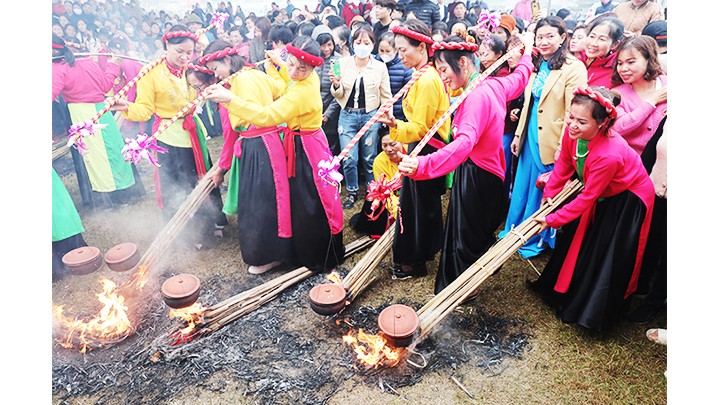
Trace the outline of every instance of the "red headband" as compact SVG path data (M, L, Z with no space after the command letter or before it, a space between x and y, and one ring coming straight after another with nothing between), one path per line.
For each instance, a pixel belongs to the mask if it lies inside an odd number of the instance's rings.
M286 47L287 51L302 61L316 67L322 66L324 62L323 58L319 56L315 56L311 54L301 50L289 44Z
M62 44L52 43L52 48L55 49L65 49L65 45Z
M188 64L188 68L194 71L195 71L211 75L214 75L214 72L206 67L197 65L191 62L189 63Z
M201 65L204 65L211 61L224 58L227 56L240 54L240 49L238 48L228 47L210 54L205 55L198 59L198 63Z
M411 38L428 45L428 52L429 56L433 56L434 51L432 46L435 42L432 38L403 26L399 26L392 27L392 32L395 34L399 34Z
M172 31L165 33L162 37L162 41L166 42L170 39L178 37L183 37L191 39L195 42L198 42L199 38L198 37L195 33L187 31Z
M435 42L432 46L433 51L442 50L461 50L465 51L476 52L479 48L477 44L466 42L446 42Z
M593 100L594 100L604 107L606 111L609 115L611 119L617 118L617 111L615 107L611 101L606 98L600 93L595 91L588 87L582 88L578 87L573 91L573 95L581 94L587 96Z

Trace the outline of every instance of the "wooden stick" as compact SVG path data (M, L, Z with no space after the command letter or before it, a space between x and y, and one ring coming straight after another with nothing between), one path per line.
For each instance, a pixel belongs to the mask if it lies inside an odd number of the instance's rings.
M451 380L464 392L472 399L474 399L475 398L473 394L471 394L454 376L450 376Z

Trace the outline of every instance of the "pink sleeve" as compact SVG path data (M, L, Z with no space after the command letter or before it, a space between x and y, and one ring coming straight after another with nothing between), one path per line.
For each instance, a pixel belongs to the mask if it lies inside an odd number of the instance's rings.
M59 96L62 91L64 87L68 64L64 63L52 63L52 99L53 101Z
M115 79L117 78L120 72L120 68L117 64L108 62L105 67L103 71L104 78L101 84L102 86L101 90L105 93L109 92L113 87Z
M618 117L612 127L612 131L628 139L628 135L634 131L643 124L643 123L654 111L656 107L648 102L643 100L639 106L629 106L621 102L621 103L618 109Z
M467 159L478 141L480 135L486 130L488 114L487 110L489 103L481 101L488 97L481 91L468 97L458 111L454 120L457 125L453 127L453 134L454 140L437 151L428 155L418 156L418 169L412 178L418 180L436 178L447 174L455 169ZM468 108L472 105L478 108Z
M592 161L592 170L587 171L587 177L585 183L584 188L577 197L557 211L547 216L546 221L551 227L556 228L568 223L579 217L596 202L602 193L607 187L614 177L620 163L619 160L601 157ZM588 163L586 160L586 169Z
M219 105L221 120L221 124L223 131L223 144L218 164L220 168L227 171L230 170L234 153L234 146L239 136L237 131L236 131L231 127L228 111L223 105Z
M574 147L574 142L567 134L568 130L566 128L562 137L562 145L560 155L555 163L552 173L543 190L543 198L551 198L558 194L563 189L565 184L572 176L575 171L575 166L573 157Z
M518 65L511 74L496 79L505 87L506 101L511 101L521 96L524 92L528 84L530 75L532 71L532 60L530 55L521 57Z

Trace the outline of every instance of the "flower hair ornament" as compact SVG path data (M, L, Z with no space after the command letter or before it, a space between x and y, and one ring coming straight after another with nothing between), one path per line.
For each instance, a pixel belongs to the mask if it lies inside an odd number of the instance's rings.
M300 60L309 64L316 67L323 66L324 60L322 57L313 55L298 48L297 48L290 44L289 43L286 47L288 52Z
M394 34L399 34L416 40L423 43L427 44L428 48L428 55L432 57L434 53L433 46L435 42L432 38L403 26L396 26L391 29Z
M573 91L573 95L577 95L579 94L587 96L598 103L603 106L611 119L615 119L617 116L617 111L611 100L609 100L600 93L595 91L588 87L578 87Z
M499 15L495 13L489 14L491 13L483 12L478 16L477 23L478 26L485 25L492 31L493 31L499 27L501 21Z
M198 42L199 38L195 33L187 31L171 31L164 34L163 34L162 38L163 42L167 42L170 39L179 37L183 37L191 39L195 42Z
M202 65L206 65L208 62L224 58L231 55L239 55L241 51L240 49L231 47L229 47L203 56L198 59L198 64Z

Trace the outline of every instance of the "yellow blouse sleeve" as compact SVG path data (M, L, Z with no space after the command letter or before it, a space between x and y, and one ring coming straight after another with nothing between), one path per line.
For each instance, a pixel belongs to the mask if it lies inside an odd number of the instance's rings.
M397 127L390 129L391 138L396 141L406 143L417 142L427 133L429 129L434 123L437 115L447 109L449 102L448 95L444 91L440 84L435 81L434 76L430 76L427 71L416 83L413 87L416 87L403 103L412 106L412 113L407 116L408 121L397 121Z
M149 120L156 111L155 100L156 87L155 74L155 68L153 70L140 79L137 83L136 96L135 102L128 102L128 111L122 111L123 116L130 121L143 122Z
M283 124L292 118L300 115L300 106L303 105L305 97L301 87L297 86L298 91L293 91L297 84L295 85L291 86L289 91L270 105L266 106L244 100L240 97L234 95L230 103L226 103L229 113L244 118L244 120L255 126L262 127Z

